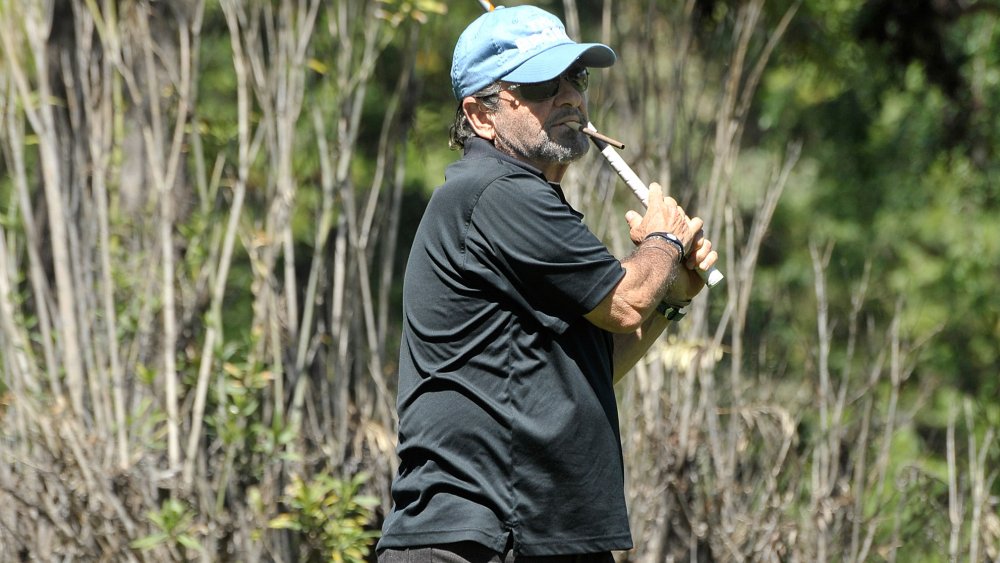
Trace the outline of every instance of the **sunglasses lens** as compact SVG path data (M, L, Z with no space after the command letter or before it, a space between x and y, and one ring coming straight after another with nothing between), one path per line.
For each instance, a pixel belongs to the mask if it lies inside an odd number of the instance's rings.
M523 98L530 101L542 101L554 97L558 92L560 84L560 76L546 81L534 83L525 83L518 86L518 90Z
M581 93L585 92L589 85L589 72L584 66L579 68L570 70L565 76L572 86Z
M525 100L532 101L543 101L551 98L557 95L563 76L578 92L582 93L586 91L589 85L589 71L584 67L580 67L569 70L561 76L546 81L533 83L523 83L516 86L520 94Z

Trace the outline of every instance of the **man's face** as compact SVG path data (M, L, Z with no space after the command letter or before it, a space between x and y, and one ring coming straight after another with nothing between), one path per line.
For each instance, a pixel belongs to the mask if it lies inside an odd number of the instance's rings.
M521 86L506 87L501 92L501 109L492 116L496 135L493 143L500 150L539 164L547 165L556 164L566 165L582 157L589 148L588 138L566 123L572 122L583 126L587 123L585 94L572 85L567 77L582 69L572 69L560 77L558 88L553 96L537 101L530 100L520 93Z

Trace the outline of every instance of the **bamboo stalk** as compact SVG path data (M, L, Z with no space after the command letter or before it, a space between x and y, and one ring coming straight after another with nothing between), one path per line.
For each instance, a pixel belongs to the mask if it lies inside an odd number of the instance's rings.
M967 400L964 405L966 424L969 435L967 440L968 446L968 469L970 484L970 499L972 506L972 514L969 531L969 561L979 561L979 549L982 531L981 529L982 509L984 501L985 482L985 453L989 448L984 446L980 452L976 443L971 406ZM993 429L989 428L984 436L983 444L988 445L992 441Z
M892 320L888 336L889 373L890 387L889 401L884 418L884 424L879 441L880 447L873 466L875 485L870 489L876 494L883 494L888 474L888 466L890 458L891 438L896 429L898 405L900 386L904 378L904 369L900 339L901 305L897 304L897 309ZM865 538L858 556L858 561L866 561L877 531L878 519L872 519L868 524Z
M300 372L304 369L309 342L309 328L312 324L316 308L318 280L325 256L326 244L331 230L334 214L333 181L326 137L327 131L319 108L315 108L312 113L319 157L321 190L321 208L314 243L314 250L304 298L302 322L299 331L299 339L297 348L295 365L296 371Z
M224 1L222 7L230 32L230 38L233 51L233 62L237 80L237 107L239 155L238 172L228 219L212 292L205 338L198 373L182 478L185 487L192 487L195 465L198 455L198 446L201 435L209 382L214 358L216 341L222 339L222 306L237 233L245 197L247 177L249 173L251 148L250 125L250 101L245 58L232 2Z
M12 280L16 280L16 268L11 268L8 257L10 251L7 246L5 229L0 228L0 332L2 332L4 343L4 359L8 366L6 371L11 375L4 380L5 385L17 391L22 388L33 394L39 392L39 384L34 372L35 363L31 355L31 349L28 339L14 322L16 317L15 308L12 298L13 288Z
M177 342L176 303L174 283L175 273L172 236L174 211L170 194L172 186L166 182L170 175L164 162L164 149L162 145L163 126L159 101L159 81L155 71L156 67L152 51L153 43L150 33L148 7L138 10L138 20L146 73L147 94L151 118L142 126L146 152L159 200L158 232L161 267L160 287L163 337L162 348L163 373L165 385L165 402L167 414L167 440L168 468L170 472L179 471L181 461L177 375L175 351Z
M40 242L34 219L34 212L29 192L24 153L24 131L20 121L13 113L16 106L14 92L10 92L6 106L5 120L9 143L4 144L5 150L9 151L8 163L13 169L12 175L16 189L29 266L28 270L32 291L36 299L36 307L48 385L54 397L63 395L62 385L56 373L58 363L53 345L52 326L49 304L51 291L44 272L39 254Z
M117 314L114 302L114 284L112 273L110 231L109 198L106 187L105 180L108 162L111 152L113 115L114 111L110 65L104 63L102 67L103 86L101 100L101 114L98 120L105 127L102 131L105 142L102 146L91 145L92 150L91 159L99 173L95 172L94 197L97 209L98 238L97 247L101 280L101 298L103 308L105 335L110 365L111 390L117 441L119 467L124 469L128 466L129 454L124 392L125 383L118 338Z
M946 432L946 456L948 483L948 518L950 526L948 549L950 561L955 562L959 561L959 542L962 520L961 516L963 509L958 488L958 482L955 443L955 413L953 408L949 414Z
M78 210L80 220L69 224L67 230L73 262L74 287L78 294L74 301L80 321L79 329L92 416L98 434L110 434L112 423L110 392L103 354L105 347L96 345L94 328L88 319L96 319L97 293L92 275L98 268L92 264L93 254L85 250L93 246L95 223L93 198L77 196L78 202L74 207ZM92 186L102 183L104 169L90 155L97 153L94 143L100 143L102 122L94 113L91 86L87 71L73 71L77 63L81 69L89 69L92 50L89 39L92 35L92 20L78 13L74 18L76 43L59 47L60 68L66 93L65 101L69 128L60 137L80 140L69 144L73 165L70 170L92 170L89 180ZM72 174L68 180L73 185L72 194L85 194L86 175Z
M6 18L7 31L0 34L8 70L21 100L20 105L37 136L44 192L50 221L52 262L56 280L56 300L63 356L60 363L65 371L67 386L74 412L80 415L84 414L84 371L78 336L78 321L74 307L74 290L66 227L68 215L64 206L62 168L58 154L58 141L52 105L45 103L36 106L32 101L36 94L31 90L24 70L14 53L19 52L12 39L18 34ZM24 18L27 41L33 53L44 53L50 18L42 12L43 6L29 6ZM49 72L46 57L36 55L34 73L37 78L37 97L42 100L50 100L52 95L48 80Z

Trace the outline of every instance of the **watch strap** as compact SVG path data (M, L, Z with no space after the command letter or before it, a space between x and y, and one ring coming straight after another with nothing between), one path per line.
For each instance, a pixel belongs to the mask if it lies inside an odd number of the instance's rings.
M667 319L674 321L678 321L684 317L687 313L687 308L690 304L690 302L681 304L672 304L665 302L661 302L657 307L657 311Z

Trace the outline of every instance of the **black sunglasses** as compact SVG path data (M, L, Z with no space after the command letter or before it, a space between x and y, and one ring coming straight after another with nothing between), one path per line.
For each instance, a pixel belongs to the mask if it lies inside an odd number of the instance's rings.
M513 84L506 88L509 91L518 90L522 98L528 101L537 102L547 100L557 95L563 78L567 80L578 92L582 93L586 91L589 85L589 70L585 67L575 67L556 77L542 82Z

